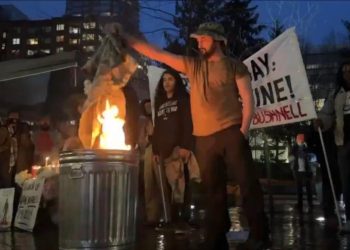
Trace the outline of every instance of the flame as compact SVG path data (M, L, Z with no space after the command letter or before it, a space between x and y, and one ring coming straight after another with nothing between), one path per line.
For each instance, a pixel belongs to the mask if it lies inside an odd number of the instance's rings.
M98 120L101 124L102 127L100 137L100 148L103 149L125 150L129 150L131 149L130 145L125 145L125 136L123 128L125 122L126 121L118 117L119 111L118 107L114 105L111 106L107 98L105 109L102 113L102 115L98 115Z

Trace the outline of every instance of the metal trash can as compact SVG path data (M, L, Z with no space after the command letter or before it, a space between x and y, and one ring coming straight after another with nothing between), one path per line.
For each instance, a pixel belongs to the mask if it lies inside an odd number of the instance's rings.
M65 152L60 155L59 200L59 245L60 249L87 249L91 248L114 249L123 249L130 246L135 242L136 230L136 215L138 192L138 167L139 159L136 151L108 150L79 150L75 151Z

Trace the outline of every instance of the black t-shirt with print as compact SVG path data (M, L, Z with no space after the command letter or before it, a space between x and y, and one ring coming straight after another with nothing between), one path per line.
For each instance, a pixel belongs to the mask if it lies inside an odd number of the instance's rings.
M180 99L172 98L165 100L155 111L155 123L154 134L152 139L153 153L166 158L168 157L176 146L190 150L193 150L194 139L192 135L192 129L193 131L192 123L189 99L185 97Z

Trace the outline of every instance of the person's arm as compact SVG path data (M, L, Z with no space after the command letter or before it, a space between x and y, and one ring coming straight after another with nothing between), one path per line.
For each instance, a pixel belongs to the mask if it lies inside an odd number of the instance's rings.
M247 137L252 119L255 111L255 105L252 88L251 83L251 79L249 75L245 75L245 76L238 78L239 79L236 78L237 87L242 100L242 107L243 105L242 116L243 114L241 127L240 129L243 134Z
M164 63L178 71L185 73L185 66L184 57L182 56L176 55L166 51L154 45L150 44L145 41L136 38L127 34L123 34L123 37L126 41L128 45L141 54L150 58L157 61Z

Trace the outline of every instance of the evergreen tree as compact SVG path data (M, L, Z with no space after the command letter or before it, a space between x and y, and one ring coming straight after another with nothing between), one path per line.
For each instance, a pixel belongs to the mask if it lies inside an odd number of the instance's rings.
M223 3L217 14L218 20L224 27L227 33L229 54L232 56L241 56L247 50L251 50L251 48L260 48L264 41L263 39L259 38L259 35L266 26L258 24L259 15L256 11L258 6L251 6L251 0L229 0L227 1L222 1ZM256 49L252 52L256 52Z
M270 26L269 35L270 40L272 40L279 36L281 34L285 31L285 27L284 26L280 21L279 19L275 19L273 22L273 26L271 28Z
M174 26L179 29L178 36L174 36L166 32L164 34L167 41L167 49L175 53L191 55L195 54L195 46L194 42L190 38L190 34L194 32L202 22L215 21L216 9L218 5L217 2L221 2L221 0L218 1L214 0L176 0L175 15L172 21Z

